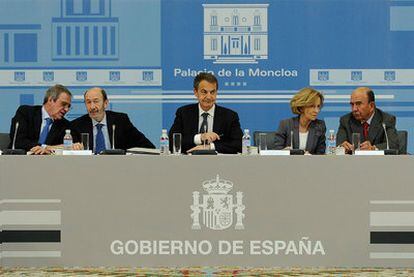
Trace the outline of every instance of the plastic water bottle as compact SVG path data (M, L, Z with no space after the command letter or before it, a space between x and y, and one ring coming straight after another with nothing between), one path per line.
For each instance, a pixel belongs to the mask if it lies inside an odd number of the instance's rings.
M249 129L244 129L244 134L242 138L242 155L248 155L249 153L249 148L251 145L251 138Z
M169 138L166 129L162 129L162 134L160 138L160 154L163 155L168 155L169 153Z
M331 155L335 155L336 147L336 140L335 131L333 130L329 130L329 134L327 140L327 147L326 154Z
M71 130L67 129L65 131L65 135L63 141L64 150L72 150L73 142L73 140L71 134Z

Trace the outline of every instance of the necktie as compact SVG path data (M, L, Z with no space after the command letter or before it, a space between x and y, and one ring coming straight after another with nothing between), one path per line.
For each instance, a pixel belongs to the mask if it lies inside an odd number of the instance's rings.
M41 132L38 143L42 145L46 142L49 131L49 128L53 121L51 118L45 118L46 122Z
M204 133L208 132L208 123L207 118L209 114L205 112L205 113L202 114L203 118L202 124L201 124L199 133Z
M366 122L365 122L362 124L363 130L363 135L365 140L369 139L368 138L368 136L369 124Z
M96 137L95 154L98 154L107 148L105 146L105 141L104 136L102 130L103 124L100 123L96 125L97 131Z

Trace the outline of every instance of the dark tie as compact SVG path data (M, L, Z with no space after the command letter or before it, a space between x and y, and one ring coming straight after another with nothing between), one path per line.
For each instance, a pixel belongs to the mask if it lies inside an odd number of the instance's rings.
M96 125L97 130L96 141L95 154L99 154L100 153L107 148L105 146L105 141L104 136L102 130L103 124L100 123Z
M365 140L369 139L368 138L368 136L369 124L366 122L365 122L362 124L363 130L363 135Z
M51 118L45 118L46 122L43 129L42 130L39 139L38 143L42 145L46 142L49 131L49 128L53 121Z
M207 119L209 114L205 112L205 113L202 114L203 118L202 124L201 124L199 133L204 133L208 132L208 123Z

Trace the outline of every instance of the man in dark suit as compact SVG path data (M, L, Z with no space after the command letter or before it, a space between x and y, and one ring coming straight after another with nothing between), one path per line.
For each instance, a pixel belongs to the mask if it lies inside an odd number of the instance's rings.
M396 122L395 116L384 112L377 108L375 104L375 96L372 90L367 87L359 87L352 92L350 104L352 109L352 112L345 115L340 118L340 124L337 135L337 145L343 146L347 152L351 152L353 150L352 141L352 133L359 133L361 138L360 150L367 150L386 149L387 147L386 137L384 131L385 127L388 136L389 146L390 149L398 149L399 144L398 137L395 126Z
M110 111L106 111L109 101L106 92L102 88L96 87L86 91L84 95L85 104L88 113L72 121L73 128L79 133L89 133L89 143L91 150L93 150L96 155L107 149L111 149L113 144L113 134L115 131L115 143L114 148L124 150L135 147L152 148L156 147L139 131L132 124L127 114ZM80 140L77 136L76 141Z
M242 145L241 141L243 135L240 126L238 114L232 110L219 106L215 104L217 96L218 82L215 76L209 73L200 73L195 77L193 86L194 88L194 94L198 100L198 104L192 104L181 107L177 110L175 119L168 136L172 138L174 133L182 133L182 152L189 152L205 149L205 143L209 149L213 149L220 153L224 153L233 154L241 152Z
M70 129L69 121L64 118L65 114L70 110L72 94L65 86L59 84L49 88L46 92L42 106L33 106L23 105L18 108L15 115L12 120L10 131L10 139L12 142L17 127L15 146L16 149L22 149L33 152L35 154L50 154L53 150L54 146L62 144L66 129ZM80 145L74 145L75 149Z

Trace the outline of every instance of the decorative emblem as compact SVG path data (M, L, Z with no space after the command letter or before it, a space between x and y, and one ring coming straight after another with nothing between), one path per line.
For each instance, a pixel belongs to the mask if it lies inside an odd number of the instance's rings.
M321 81L329 81L329 71L318 71L318 80Z
M229 228L233 223L233 209L235 214L236 220L235 229L244 229L243 220L245 216L243 212L246 207L242 204L243 192L237 192L236 195L235 204L233 201L233 195L228 194L233 187L233 182L221 179L218 174L215 179L204 181L202 185L207 194L204 194L200 205L200 194L197 190L193 192L193 205L191 205L192 215L191 213L192 222L192 229L197 230L201 229L200 222L200 213L202 213L202 223L208 228L214 230L223 230Z
M109 80L115 82L120 81L121 75L120 71L110 71L109 74Z
M154 80L154 72L152 71L143 71L142 73L142 77L143 81L150 82Z
M86 81L87 79L87 72L85 71L77 71L76 74L76 80L80 82Z
M52 71L44 71L43 74L43 81L47 82L51 82L54 81L54 72Z
M387 81L395 81L396 77L396 75L395 71L385 71L384 74L384 80Z
M18 82L22 82L25 81L25 72L21 71L17 71L19 72L14 72L14 81Z
M354 81L361 81L362 79L362 71L351 71L351 80Z

